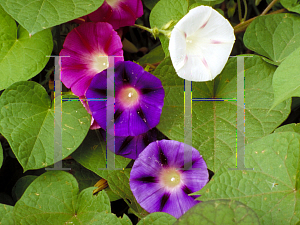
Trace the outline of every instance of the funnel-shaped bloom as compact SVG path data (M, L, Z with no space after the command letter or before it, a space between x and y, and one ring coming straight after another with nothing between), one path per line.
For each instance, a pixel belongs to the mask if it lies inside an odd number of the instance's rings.
M192 81L207 81L212 80L221 72L225 65L231 52L235 40L234 31L230 23L224 17L211 7L207 6L198 6L187 13L174 27L171 33L169 45L170 56L174 67L179 77Z
M145 71L141 66L135 63L128 61L124 62L123 61L115 63L115 111L114 115L115 125L115 136L135 136L146 132L157 125L159 122L164 102L164 90L161 81L150 73ZM94 77L86 94L87 99L106 99L107 79L107 70L105 70ZM98 101L88 100L88 103L94 118L101 127L106 130L106 101Z
M115 136L115 154L120 155L127 158L133 159L135 160L142 151L152 142L157 140L157 132L155 127L147 132L136 136L126 136L128 137ZM105 141L106 137L106 133L103 129L99 129Z
M95 11L88 15L91 21L96 22L106 22L110 23L113 27L115 29L117 29L121 27L134 25L135 22L137 18L141 17L143 14L143 8L142 1L140 0L106 0L102 5L102 6Z
M110 24L101 22L97 23L85 23L74 29L68 34L63 45L63 48L59 56L69 56L61 58L61 80L67 88L70 88L73 93L78 96L84 96L86 91L89 86L91 81L94 76L108 67L108 56L122 56L115 58L115 61L123 60L123 55L121 39L117 33Z
M194 199L200 196L188 196L188 194L198 191L204 187L208 181L208 172L206 164L202 157L196 149L192 148L192 168L195 170L178 170L178 168L184 168L184 143L171 140L155 141L148 145L135 161L130 174L130 187L138 203L147 211L151 213L156 212L166 212L178 218L193 206L200 202Z

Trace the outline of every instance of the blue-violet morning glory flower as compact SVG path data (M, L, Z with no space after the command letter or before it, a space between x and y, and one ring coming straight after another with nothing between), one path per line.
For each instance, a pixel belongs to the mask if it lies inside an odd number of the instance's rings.
M127 158L133 159L135 160L142 151L152 142L157 140L157 133L156 128L153 128L145 133L135 136L126 136L128 137L122 136L115 136L115 154L120 155ZM105 141L106 137L106 133L103 129L99 129Z
M198 191L204 187L209 180L209 176L206 164L202 157L196 149L192 148L192 166L193 170L182 170L178 168L184 168L184 143L171 140L163 140L150 143L138 157L133 165L130 176L130 188L137 201L144 209L150 213L157 212L163 212L168 213L178 218L200 201L195 200L199 195L189 196L188 194Z
M144 71L143 67L131 61L120 61L115 63L114 73L115 77L115 111L114 115L115 125L115 136L136 136L144 133L158 125L164 102L165 93L161 81L149 72ZM86 93L87 99L106 99L107 79L107 70L104 70L94 77ZM106 101L96 101L88 100L88 102L92 115L101 128L106 129Z

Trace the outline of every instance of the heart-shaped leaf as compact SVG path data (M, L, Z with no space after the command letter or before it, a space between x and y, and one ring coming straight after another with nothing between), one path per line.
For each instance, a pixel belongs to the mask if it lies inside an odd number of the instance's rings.
M50 171L41 175L30 184L21 198L16 204L14 208L14 217L17 224L87 224L91 224L97 220L94 218L102 212L109 213L110 211L110 201L105 191L101 191L97 195L93 195L93 187L85 189L79 193L78 183L72 175L66 172L60 171Z
M252 208L256 213L262 224L269 225L295 224L300 221L300 210L299 206L300 202L300 135L293 132L278 132L267 136L246 146L245 153L245 168L254 168L254 170L228 170L234 166L230 159L223 167L222 172L216 173L207 185L203 189L198 192L192 193L203 195L197 199L205 202L205 200L226 199L237 200Z
M197 149L206 161L208 168L216 172L221 165L231 158L235 162L231 156L236 155L236 131L237 107L235 101L212 101L223 99L232 99L237 97L237 63L236 58L231 58L220 75L210 82L193 82L192 96L199 99L201 98L212 99L211 101L193 101L192 106L192 137L193 147ZM276 67L267 63L258 56L255 56L245 59L245 128L246 126L245 138L246 144L254 141L270 133L286 119L290 111L291 100L288 100L282 103L268 113L271 107L274 96L272 86L272 78ZM166 95L158 129L166 135L170 139L184 142L184 80L178 77L173 67L170 59L166 58L157 68L154 72L154 75L161 79Z
M3 92L0 98L0 132L8 141L13 151L24 170L35 169L46 167L60 160L54 160L55 151L60 151L60 149L54 149L54 104L51 108L51 101L46 91L41 85L31 81L21 81L13 84ZM64 101L61 108L62 122L61 124L56 123L59 133L61 130L62 144L62 158L66 157L76 150L86 136L90 126L90 116L79 101Z
M32 35L40 31L69 21L88 14L96 10L103 4L104 0L42 0L37 1L35 0L0 0L0 3L7 13L8 13L20 24Z
M15 223L13 217L13 211L14 207L9 205L1 204L0 205L0 224L7 225L15 225Z
M175 224L173 223L177 221L177 219L169 214L161 212L156 212L148 215L142 219L138 222L138 225L170 225Z
M274 100L273 107L277 105L281 102L292 97L300 97L300 78L299 74L300 68L300 48L298 48L285 59L280 65L277 69L274 74L273 83L272 83L274 91L275 98ZM299 35L300 37L300 32Z
M282 13L278 14L262 16L257 17L249 26L246 31L243 39L246 47L276 62L281 62L290 54L300 45L300 16L295 14Z
M48 29L32 36L21 26L17 26L15 22L0 6L0 81L0 90L7 88L9 86L15 82L28 80L36 75L44 68L48 61L52 51L53 47L52 35L50 30Z
M255 225L260 225L259 220L256 214L253 210L242 203L237 201L231 200L217 199L219 200L214 200L202 202L196 205L189 210L181 217L178 220L174 225L196 224L203 225L220 225L224 224L229 225L244 225L248 224Z

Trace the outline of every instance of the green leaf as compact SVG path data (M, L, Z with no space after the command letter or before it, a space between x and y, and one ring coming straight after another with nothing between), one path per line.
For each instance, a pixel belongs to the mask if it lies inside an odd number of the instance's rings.
M89 188L85 189L79 194L78 184L75 178L69 173L61 171L49 171L36 178L29 186L21 198L16 204L14 208L14 217L17 224L90 224L94 221L94 217L103 211L110 212L110 201L105 191L101 191L97 196L92 194L94 188Z
M293 123L292 124L288 124L280 127L275 130L274 133L279 132L295 132L300 134L300 123L297 124Z
M165 25L172 20L177 23L188 11L188 1L184 0L160 0L155 6L152 10L150 14L150 24L151 28L152 28L156 27L160 29L161 28ZM159 35L160 40L164 51L166 56L170 55L169 54L168 46L169 44L169 39L163 35ZM171 26L170 29L172 28Z
M165 57L165 55L161 45L159 45L147 54L141 58L137 61L140 65L149 64L153 64L161 62Z
M299 74L300 68L300 48L298 48L285 59L280 65L277 69L274 74L273 83L272 83L274 91L275 98L274 99L273 107L277 105L283 101L292 97L300 97L300 78Z
M24 170L43 168L56 162L54 158L54 104L51 108L51 102L46 91L41 85L31 81L24 81L15 83L5 90L0 97L0 132L8 141L13 151ZM62 102L62 125L56 124L61 129L62 145L62 158L66 157L76 150L83 140L89 130L90 124L90 116L80 102L68 101Z
M9 205L1 204L0 205L0 224L7 225L14 225L13 212L14 207Z
M18 201L21 197L27 188L38 176L32 175L29 175L22 177L17 181L12 190L12 196L14 200L14 201Z
M115 193L124 199L128 199L130 201L129 203L129 207L137 213L140 218L146 216L148 213L143 209L141 207L137 202L130 188L129 182L130 174L131 169L125 169L124 171L120 171L116 170L109 174L108 178L107 179L109 186L114 193Z
M101 135L99 130L89 130L88 134L82 143L78 148L72 155L75 160L88 169L92 171L101 177L107 180L109 174L115 170L105 170L106 166L106 144ZM121 156L115 155L115 168L125 168L132 159L125 158Z
M225 200L221 199L219 200L214 200L202 202L196 205L189 210L181 217L178 220L174 225L187 224L195 224L196 222L200 225L224 225L222 224L231 225L243 225L247 224L251 225L260 224L257 216L255 212L244 204L240 202L232 200Z
M192 117L193 147L197 149L206 161L208 168L216 172L221 165L234 155L236 154L236 101L193 101L192 108ZM245 116L246 120L245 124L246 128L245 137L246 144L254 141L269 134L285 120L289 114L291 102L290 99L282 103L268 113L274 97L272 86L272 78L276 67L267 63L258 56L245 58L245 108L246 112ZM176 141L184 142L184 80L178 77L172 65L170 58L166 58L157 68L154 72L154 75L161 79L165 92L165 99L160 122L157 128L169 138ZM237 82L236 69L237 65L236 58L231 58L228 62L220 75L210 82L193 82L193 98L236 98ZM234 158L230 159L234 162Z
M101 213L96 216L95 215L94 221L89 225L132 225L132 223L128 216L125 214L124 213L123 218L117 218L115 214L105 212L101 212Z
M49 29L43 31L30 37L29 34L22 26L17 26L15 22L0 6L0 81L0 90L7 88L9 86L15 82L27 80L35 76L44 68L48 61L52 51L53 47L52 35Z
M196 4L201 5L214 6L214 5L222 3L224 0L189 0L189 5L191 6L193 4L198 3Z
M81 191L86 188L91 187L92 187L102 178L90 170L87 169L81 165L81 164L74 160L63 160L63 168L68 168L72 169L68 172L70 173L75 177L79 185L79 191ZM104 189L110 199L110 201L115 201L121 199L121 197L120 197L113 192L109 187L108 187Z
M32 35L47 28L49 28L69 21L88 14L96 10L103 4L104 0L57 0L53 1L49 0L41 0L37 1L33 0L29 0L25 1L21 0L0 0L0 3L7 13L9 14L20 24Z
M293 12L300 13L300 5L298 0L281 0L280 2L284 8L288 9L288 10Z
M177 219L169 214L161 212L156 212L148 215L139 221L137 225L170 225L174 224L177 220Z
M300 135L293 132L280 132L266 136L255 142L246 146L245 153L245 168L254 168L254 170L228 170L233 166L231 162L224 164L222 173L216 173L209 183L203 189L198 192L192 193L203 195L197 199L205 202L205 200L226 199L236 200L242 202L255 211L262 224L270 225L295 224L299 221L300 209L299 205L300 193L300 173L299 175L300 167Z
M1 168L3 161L3 149L1 143L0 144L0 168Z
M91 187L92 187L101 179L100 176L89 170L84 167L76 161L74 160L63 160L63 168L70 168L69 173L71 173L76 179L79 185L79 191L81 191L86 188Z
M300 46L300 16L292 14L284 13L286 14L280 13L282 14L278 14L262 16L257 17L249 26L246 31L244 35L244 43L246 47L276 62L281 62L297 48Z

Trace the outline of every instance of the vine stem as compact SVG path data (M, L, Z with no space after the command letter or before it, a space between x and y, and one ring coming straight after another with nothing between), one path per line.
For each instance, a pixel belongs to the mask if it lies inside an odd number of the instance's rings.
M278 0L273 0L266 8L261 14L262 15L268 14L266 13L275 5Z
M170 38L171 31L170 33L170 31L156 28L156 27L152 29L141 25L135 24L134 23L134 27L136 27L144 30L147 31L152 34L155 39L157 38L159 34L162 34L169 38Z
M254 19L258 17L259 16L255 17L254 17L244 22L240 23L235 26L234 27L234 33L237 33L244 32L249 25ZM268 14L268 15L272 14L276 14L281 13L286 11L286 9L281 9L279 10L278 10Z

